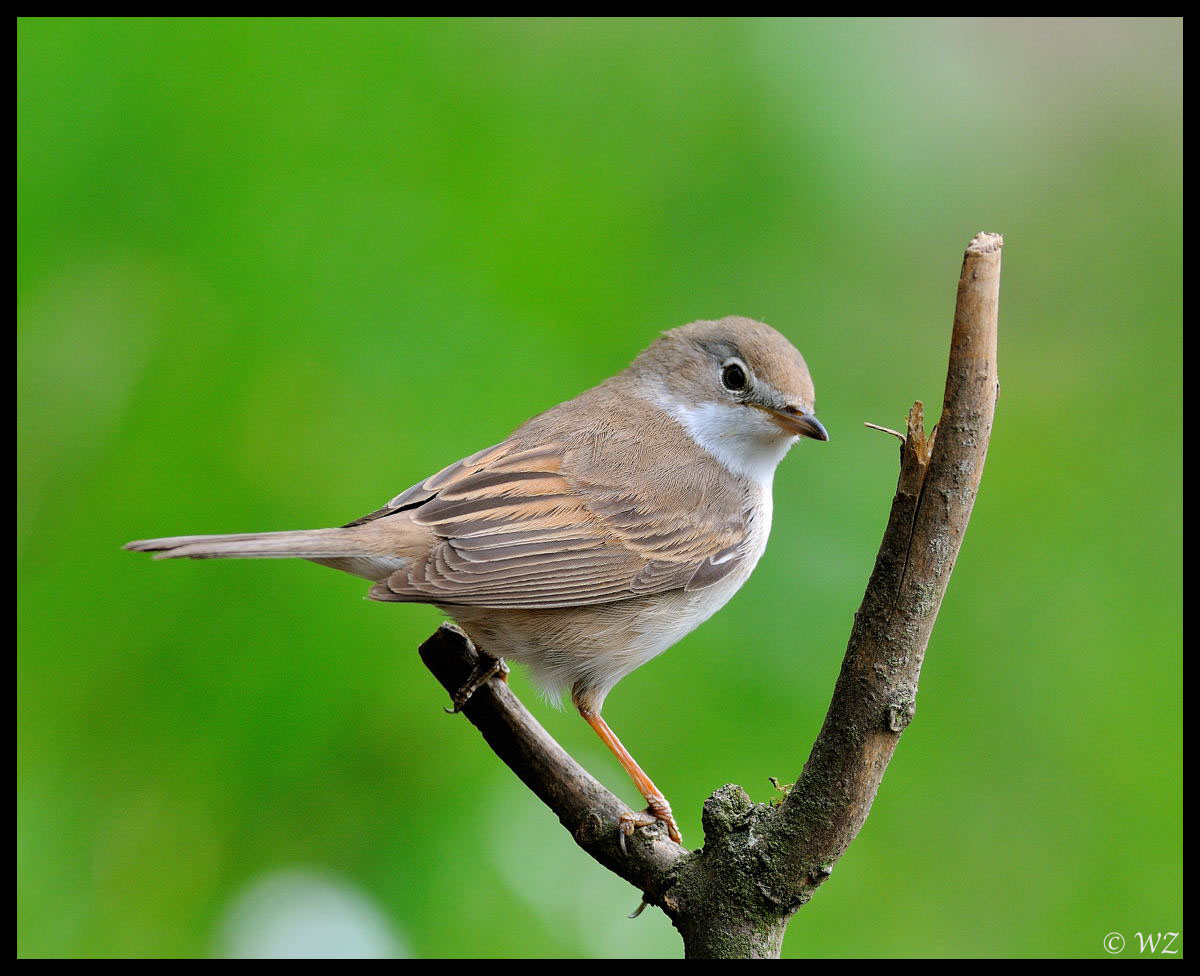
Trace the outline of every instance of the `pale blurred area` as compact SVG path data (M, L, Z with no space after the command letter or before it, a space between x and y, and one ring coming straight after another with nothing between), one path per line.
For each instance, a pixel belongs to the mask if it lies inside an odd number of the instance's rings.
M407 958L410 954L385 912L358 887L314 869L298 867L272 872L253 881L233 898L223 917L214 955L226 958L266 959L386 959Z

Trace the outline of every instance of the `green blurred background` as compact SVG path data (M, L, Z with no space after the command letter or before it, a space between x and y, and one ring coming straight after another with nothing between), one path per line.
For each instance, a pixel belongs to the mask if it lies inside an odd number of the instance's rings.
M938 409L961 250L979 229L1005 234L1000 353L1003 390L981 497L927 656L919 706L861 836L787 934L786 955L1100 956L1104 934L1178 931L1182 927L1181 664L1181 21L253 21L31 20L18 21L18 953L22 955L212 955L294 951L432 956L674 956L680 942L659 911L628 921L638 894L579 852L555 820L489 752L417 660L416 647L440 621L433 608L364 603L365 583L306 563L153 562L118 549L132 537L337 525L620 369L663 328L733 313L761 318L789 335L810 361L831 443L802 445L780 466L773 540L754 577L724 612L617 688L605 715L674 803L686 839L699 845L702 799L730 780L769 800L768 776L794 780L821 721L895 486L897 445L862 421L898 426L915 397ZM519 674L513 683L562 743L614 790L637 799L619 767L576 714L552 710Z

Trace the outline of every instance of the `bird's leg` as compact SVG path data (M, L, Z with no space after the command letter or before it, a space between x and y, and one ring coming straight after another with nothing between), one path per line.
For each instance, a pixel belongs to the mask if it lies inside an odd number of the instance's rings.
M664 823L671 839L677 843L682 843L680 832L674 820L670 806L667 800L636 762L598 712L577 705L581 715L614 754L648 803L647 814L628 813L621 817L622 845L625 837L631 834L637 827L650 825L656 821Z
M498 676L506 683L509 669L503 659L493 657L476 647L479 659L467 680L452 696L453 708L444 710L449 714L458 714L474 693L494 676Z

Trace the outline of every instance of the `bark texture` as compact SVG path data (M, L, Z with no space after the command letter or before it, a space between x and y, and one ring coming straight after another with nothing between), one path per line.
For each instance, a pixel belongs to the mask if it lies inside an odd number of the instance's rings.
M689 958L758 958L778 956L789 918L814 894L863 825L900 736L914 716L918 682L925 651L967 526L985 462L997 392L996 346L1002 238L979 233L966 249L959 283L942 415L936 428L925 434L921 402L911 408L901 451L897 490L877 559L853 627L826 719L798 780L778 806L752 803L741 786L727 785L710 795L703 807L704 846L691 852L670 841L659 825L641 829L624 842L617 822L628 806L589 775L545 731L502 681L491 680L462 709L498 756L553 810L581 848L610 870L629 881L673 920ZM446 624L420 647L421 658L451 694L465 682L481 657L460 630Z

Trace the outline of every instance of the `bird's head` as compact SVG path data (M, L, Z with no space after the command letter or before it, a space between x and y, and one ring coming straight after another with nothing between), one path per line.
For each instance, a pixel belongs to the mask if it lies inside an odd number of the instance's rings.
M751 319L733 316L713 321L699 321L663 333L629 368L644 393L683 425L694 440L735 471L761 479L764 469L772 470L798 436L827 441L829 435L814 413L814 389L806 362L793 345L775 329Z

